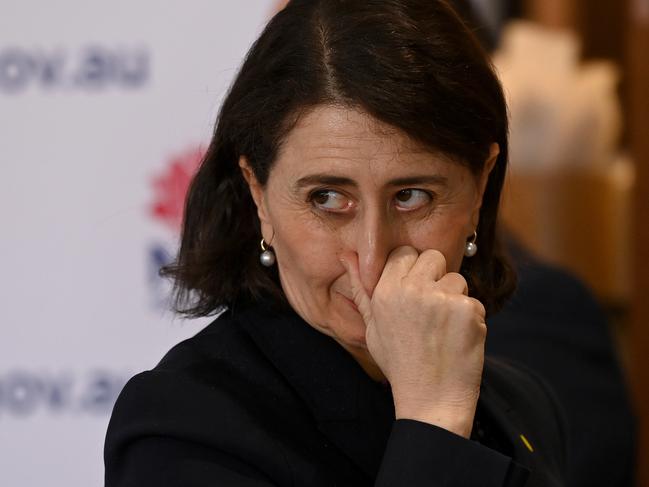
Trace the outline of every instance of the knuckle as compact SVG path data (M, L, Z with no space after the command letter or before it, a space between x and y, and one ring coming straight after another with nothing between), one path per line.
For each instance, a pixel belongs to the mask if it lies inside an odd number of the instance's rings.
M417 251L411 246L404 245L397 247L391 251L388 258L400 258L417 257L418 255Z
M462 306L463 306L472 311L477 313L482 316L486 315L485 314L485 310L484 306L478 299L468 296L464 295L458 298L462 302Z
M420 294L422 288L421 283L411 278L405 277L401 279L400 287L403 292L408 295L411 296Z
M478 300L474 298L471 298L473 301L474 308L478 315L483 318L486 316L486 310L483 304Z
M452 302L452 306L457 314L468 318L473 317L477 314L483 322L485 317L484 306L477 299L464 295L449 295L448 299Z
M433 262L437 262L441 263L446 264L446 259L443 253L436 249L425 249L420 255L424 258L431 260Z
M485 322L483 321L482 321L478 323L476 327L480 337L484 340L487 336L488 328Z
M453 279L459 283L464 284L466 285L467 283L466 279L460 274L456 272L451 272L446 274L447 275L449 279Z
M468 288L468 284L465 278L460 274L456 272L451 272L447 274L446 273L445 277L454 288L461 289L465 292Z
M464 310L471 311L473 310L475 306L474 302L474 298L462 295L457 297L458 305L459 306L463 308Z

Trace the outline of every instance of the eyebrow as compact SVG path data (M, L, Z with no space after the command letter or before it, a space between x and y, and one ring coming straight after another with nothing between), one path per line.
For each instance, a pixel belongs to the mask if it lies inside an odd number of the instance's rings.
M335 176L327 174L314 174L299 178L293 187L298 190L311 185L324 185L347 186L358 187L358 184L353 179L345 177ZM438 175L418 175L393 179L387 182L386 186L401 186L423 184L431 184L447 186L448 180L446 177Z

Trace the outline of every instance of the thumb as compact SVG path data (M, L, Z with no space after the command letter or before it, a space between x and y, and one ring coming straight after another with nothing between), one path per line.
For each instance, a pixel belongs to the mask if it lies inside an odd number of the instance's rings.
M372 315L371 310L371 300L366 291L361 281L358 265L358 255L352 252L345 252L340 257L340 261L346 270L350 280L353 301L362 317L366 325L370 324Z

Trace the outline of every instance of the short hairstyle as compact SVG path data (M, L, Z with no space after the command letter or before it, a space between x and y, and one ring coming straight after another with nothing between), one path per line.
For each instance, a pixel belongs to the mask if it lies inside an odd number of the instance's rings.
M499 143L500 153L487 183L477 231L478 253L463 262L461 271L468 282L471 295L482 301L489 313L498 309L513 290L515 278L496 238L496 225L499 202L507 164L507 109L501 86L486 53L448 3L442 0L293 0L272 18L256 42L252 45L220 109L213 138L188 192L180 248L176 261L162 269L161 274L175 279L175 309L189 316L205 316L237 303L264 300L286 304L276 268L261 267L259 260L261 232L255 205L237 162L245 155L259 183L265 185L282 142L305 112L322 104L355 108L406 133L412 139L466 167L477 175L483 168L493 142Z

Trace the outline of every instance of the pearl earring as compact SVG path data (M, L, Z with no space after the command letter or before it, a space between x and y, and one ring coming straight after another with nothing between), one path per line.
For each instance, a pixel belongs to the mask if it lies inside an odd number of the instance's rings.
M465 245L464 255L467 257L474 257L477 252L478 248L476 242L475 244L477 237L477 231L474 231L473 235L470 241L467 241Z
M260 245L261 245L262 252L260 255L260 263L266 267L270 267L274 265L276 260L274 252L270 248L266 248L266 244L264 239L262 238Z

